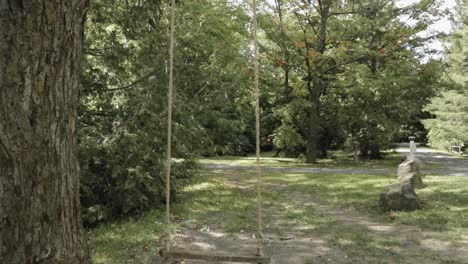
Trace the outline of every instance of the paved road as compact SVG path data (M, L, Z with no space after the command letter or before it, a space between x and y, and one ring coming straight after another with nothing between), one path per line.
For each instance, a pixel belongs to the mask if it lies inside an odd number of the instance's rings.
M445 169L422 169L423 173L428 174L444 175L457 176L463 176L468 177L468 159L440 152L429 148L423 147L417 147L416 157L427 163L427 162L437 164L447 168ZM397 150L399 152L403 154L409 154L409 149L407 145L402 144Z
M446 167L446 169L426 169L422 168L422 173L426 174L437 175L463 176L468 177L468 159L465 159L436 151L430 148L418 147L416 157L427 163L428 162L440 165ZM262 170L271 171L297 172L316 173L345 174L388 174L395 173L396 175L397 168L393 169L349 168L314 168L292 167L285 168L271 167L262 167ZM256 168L254 166L236 165L212 164L205 164L203 167L213 169L225 169L248 170L252 170ZM403 154L409 154L409 149L407 145L403 144L396 150Z

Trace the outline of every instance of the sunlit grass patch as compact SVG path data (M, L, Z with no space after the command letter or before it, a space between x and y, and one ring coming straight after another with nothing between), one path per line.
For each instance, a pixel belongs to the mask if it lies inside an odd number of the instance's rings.
M318 159L317 164L309 164L305 163L303 158L290 158L274 157L272 152L263 153L260 162L261 166L268 167L286 168L297 167L308 168L306 167L323 168L352 168L375 169L396 169L397 167L405 156L399 153L391 151L383 152L383 158L378 160L374 160L362 158L356 163L353 158L353 154L340 151L331 151L329 158ZM247 156L229 156L205 157L200 159L200 164L211 164L229 166L256 166L256 157L252 155ZM424 169L435 169L446 168L443 166L432 163L424 163Z
M256 204L255 173L251 172L221 171L218 170L214 171L203 171L197 181L201 181L185 188L180 194L180 200L186 202L174 204L174 212L184 218L196 224L198 228L205 226L222 229L228 232L250 231L256 229ZM264 199L267 201L275 199L265 192ZM206 189L202 188L208 186L211 188ZM242 184L239 184L239 179L241 179Z
M360 159L358 163L354 162L352 154L347 153L340 151L330 152L330 158L319 159L316 164L308 164L304 162L304 159L300 158L289 158L275 157L270 153L262 153L262 157L260 161L261 166L272 167L351 167L374 168L395 168L400 162L403 157L400 153L392 152L384 153L384 159L378 160ZM256 156L220 156L218 157L200 158L200 164L214 164L230 166L256 166Z
M396 180L395 176L352 175L307 173L288 173L284 174L276 173L270 173L272 180L278 180L284 182L289 185L288 189L301 192L315 196L315 199L320 199L346 206L352 206L359 209L376 210L376 200L380 192L385 186L390 184Z
M231 166L256 166L256 156L218 156L220 157L201 158L200 161L201 164L215 164ZM263 156L260 160L260 164L263 166L276 167L298 167L311 166L304 163L303 160L294 158L281 158L273 157L270 155Z

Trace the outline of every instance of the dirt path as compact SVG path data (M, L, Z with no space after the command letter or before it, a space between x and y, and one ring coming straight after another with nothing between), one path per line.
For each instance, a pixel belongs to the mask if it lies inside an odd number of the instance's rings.
M277 183L271 183L270 188L274 188L282 193L288 199L264 209L264 215L272 219L264 231L264 253L272 258L272 263L281 264L348 263L422 263L426 264L435 263L468 263L468 236L456 242L446 240L441 233L420 231L418 227L393 224L373 216L353 210L340 208L323 202L317 197L302 193L289 190L287 186ZM243 233L231 235L225 233L221 230L201 230L195 229L193 223L186 223L185 227L174 238L174 243L180 248L206 252L218 252L228 254L254 255L256 251L256 240L249 234ZM296 210L302 212L313 211L308 220L313 224L294 217L288 216L288 212ZM237 185L245 184L240 176L226 179ZM172 263L199 264L208 262L186 260Z
M375 263L381 256L387 259L380 259L379 263L468 263L468 236L463 237L462 240L456 242L448 241L441 233L424 231L415 226L401 225L389 223L378 218L349 209L337 208L329 205L319 204L315 206L326 215L336 220L338 225L342 225L341 231L345 234L347 232L352 233L361 232L363 238L365 238L367 253L361 252L354 257L354 261L348 263Z

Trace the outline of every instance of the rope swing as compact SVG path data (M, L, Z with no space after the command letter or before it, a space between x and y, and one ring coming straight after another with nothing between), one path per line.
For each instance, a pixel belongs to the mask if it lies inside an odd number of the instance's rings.
M261 180L260 157L260 114L259 91L259 73L258 50L257 27L257 7L256 0L253 0L252 6L253 12L253 40L254 52L253 56L254 62L254 86L255 98L256 106L255 104L256 127L256 160L257 182L257 236L256 234L257 242L257 256L263 256L262 241L262 226L261 203Z
M252 4L253 14L252 29L253 41L254 81L256 127L256 164L257 182L256 186L257 196L257 232L256 236L257 242L257 252L256 256L248 256L228 255L212 254L177 250L171 251L170 239L171 235L170 227L171 223L170 214L170 193L171 155L172 127L173 91L173 74L175 34L175 0L171 0L170 15L170 34L169 59L168 107L167 132L166 174L166 209L165 250L161 250L160 255L165 258L188 259L198 259L208 261L246 262L253 263L270 263L271 259L263 256L262 226L261 203L261 181L260 158L260 114L259 91L259 71L257 33L257 1L253 0Z
M170 216L170 191L171 157L172 125L172 119L173 97L173 73L174 51L174 44L175 40L174 36L175 32L175 0L171 0L170 17L170 34L169 57L169 73L168 96L167 133L166 168L166 216L165 214L166 222L166 242L166 250L169 251L170 249L170 227L171 223Z

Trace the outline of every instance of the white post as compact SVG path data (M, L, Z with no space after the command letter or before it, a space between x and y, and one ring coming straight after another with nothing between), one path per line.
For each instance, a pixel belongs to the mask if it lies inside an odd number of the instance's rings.
M353 154L354 162L357 163L359 162L359 144L358 142L354 142L353 145Z
M408 156L408 160L414 160L415 158L416 149L415 138L414 136L410 136L409 138L410 142L410 151Z

